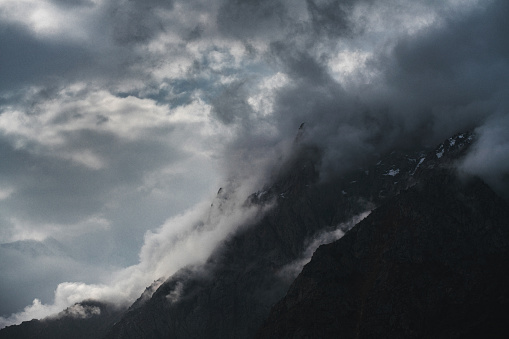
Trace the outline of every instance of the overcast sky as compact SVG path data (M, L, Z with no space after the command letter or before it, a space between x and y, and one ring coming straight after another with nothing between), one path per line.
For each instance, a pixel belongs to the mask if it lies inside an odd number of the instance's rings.
M203 260L223 237L261 212L243 209L233 202L220 216L208 211L219 187L225 187L240 202L248 193L260 189L287 154L301 122L307 125L302 139L323 149L322 178L359 166L394 147L418 147L435 144L457 132L476 128L479 141L460 169L481 176L502 194L509 186L509 2L505 0L385 0L187 0L1 0L0 7L0 251L0 326L46 315L88 297L130 303L151 282L187 264Z

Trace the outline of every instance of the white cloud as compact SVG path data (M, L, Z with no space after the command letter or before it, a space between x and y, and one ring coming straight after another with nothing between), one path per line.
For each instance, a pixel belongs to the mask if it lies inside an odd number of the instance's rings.
M509 184L507 176L509 172L509 137L507 133L507 126L509 126L509 116L504 113L500 113L492 118L484 125L476 130L478 137L473 147L473 151L466 156L459 167L460 171L473 175L479 176L493 187L497 191L504 193L509 189Z
M374 55L370 52L359 50L350 50L346 48L343 49L329 60L328 65L331 71L331 74L337 82L343 85L350 85L353 83L358 85L370 83L378 74L366 66L366 62Z
M84 41L90 37L90 21L93 21L93 17L99 15L100 4L100 0L89 0L90 5L71 8L59 7L54 2L47 0L3 0L0 4L0 17L5 22L22 23L34 33L41 38L54 39L64 39Z
M223 131L210 120L210 107L198 98L188 104L171 110L168 106L157 104L153 99L142 99L130 96L124 98L116 96L104 90L90 89L84 84L76 84L57 93L54 98L40 102L29 111L23 111L23 107L8 107L0 117L0 133L10 137L18 149L28 147L33 152L47 156L67 159L92 169L97 170L108 166L108 160L99 149L85 148L79 145L75 146L70 143L76 132L92 130L96 133L107 133L130 142L140 140L158 138L158 133L154 134L150 131L169 129L161 135L175 145L181 143L182 150L193 153L206 153L210 154L210 150L216 150L210 140L215 138ZM79 93L86 90L85 95Z
M13 192L14 194L15 189L14 188L6 187L0 187L0 200L3 200L9 198L9 197Z
M182 282L178 281L174 289L166 296L166 299L172 304L177 302L180 298L183 291L184 286Z
M94 315L100 315L101 311L99 307L95 306L88 306L86 305L84 306L80 304L75 304L64 311L62 315L70 316L74 318L82 318L80 319L88 318Z
M86 149L82 150L77 150L69 154L68 157L73 161L79 164L81 164L89 168L96 170L102 169L105 165L104 160L99 156L93 153L93 151ZM65 152L62 156L66 158Z
M279 273L282 278L291 280L295 279L302 270L305 265L311 261L313 254L319 246L331 243L343 237L345 233L364 219L372 212L370 210L354 216L349 220L336 226L333 230L321 232L309 241L307 246L300 258L282 268Z
M73 224L60 224L52 223L48 224L38 223L34 224L33 222L16 218L11 218L10 221L13 226L10 237L7 239L0 239L3 242L12 242L24 240L33 240L42 241L49 237L60 239L73 238L84 234L107 230L110 226L110 222L101 215L95 215Z
M277 90L283 87L288 84L289 80L288 76L281 72L277 72L277 73L271 76L262 79L258 85L258 90L251 96L246 100L250 104L254 111L262 116L268 116L273 114L274 102L277 95Z
M126 301L130 300L128 294L111 286L95 284L88 285L83 283L74 283L66 282L58 285L55 294L54 300L52 304L44 304L38 299L34 299L32 305L25 307L23 311L12 315L6 318L0 316L0 328L13 324L18 324L24 321L28 321L34 319L42 319L49 316L55 316L64 309L84 300L89 299L101 300L107 302L113 302L122 306L127 306Z
M167 107L157 105L153 100L136 98L131 96L124 98L117 97L104 90L91 90L85 97L81 97L78 92L88 89L85 84L76 84L57 93L56 97L39 103L33 108L37 113L23 111L19 108L15 109L7 109L0 117L0 129L7 135L12 135L28 141L34 141L44 146L60 146L67 140L64 134L86 129L94 129L100 131L106 131L127 139L134 139L141 136L145 130L167 124L169 111Z
M145 288L162 277L166 278L185 266L199 264L205 261L220 242L229 234L237 230L241 226L246 227L255 222L270 206L261 207L256 205L244 206L243 203L247 197L246 192L251 192L253 188L234 185L226 188L215 198L212 208L209 202L199 204L186 212L167 220L156 232L148 231L145 236L144 244L140 252L140 260L138 264L114 272L104 284L88 284L77 282L67 282L59 284L55 292L53 303L49 304L43 304L37 299L22 312L14 314L6 318L0 318L0 326L18 323L35 318L39 319L49 316L83 300L92 299L114 303L120 306L127 306L139 297Z

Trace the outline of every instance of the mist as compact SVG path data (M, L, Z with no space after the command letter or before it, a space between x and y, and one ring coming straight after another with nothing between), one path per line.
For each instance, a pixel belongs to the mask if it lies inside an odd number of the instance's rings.
M207 203L199 204L188 210L168 220L159 228L153 231L147 231L144 238L144 244L140 251L138 264L127 267L110 273L109 279L100 284L88 284L81 282L64 282L57 285L52 302L43 303L38 299L34 299L31 305L25 307L23 311L4 318L0 318L0 326L4 327L11 324L16 324L33 319L41 319L55 314L69 307L68 313L84 317L97 310L83 310L81 306L72 306L84 300L96 300L114 305L118 307L127 307L140 297L145 288L159 281L163 281L180 269L186 267L198 266L206 260L221 241L240 228L246 227L258 221L263 214L271 208L270 204L262 206L247 203L247 196L240 187L230 186L221 189L211 205ZM88 269L87 274L92 272Z

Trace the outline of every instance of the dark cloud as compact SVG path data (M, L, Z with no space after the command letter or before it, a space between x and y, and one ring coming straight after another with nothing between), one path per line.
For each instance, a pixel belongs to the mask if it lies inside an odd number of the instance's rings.
M133 0L116 1L111 8L111 15L113 22L113 37L116 42L120 44L139 43L147 42L159 32L163 30L164 26L161 20L157 15L157 11L162 9L171 10L174 4L173 0L151 0L147 1Z
M52 0L50 1L54 3L65 8L72 7L82 7L82 6L86 7L90 7L94 6L94 2L91 0Z
M308 11L311 18L311 26L315 33L319 36L323 35L330 38L335 38L350 35L353 33L353 23L350 15L354 5L361 2L357 0L343 0L339 1L335 0L306 0Z
M245 123L246 121L252 113L252 108L246 101L247 93L245 86L246 86L245 82L240 81L226 86L220 95L213 99L212 104L213 108L212 112L216 116L218 120L225 124L231 124L235 122Z
M198 25L191 30L189 32L184 38L185 41L195 41L200 39L205 29L202 26Z
M388 75L388 81L406 89L413 94L426 98L436 105L439 104L457 106L463 106L470 103L487 99L502 88L506 87L507 81L507 60L509 56L504 38L508 32L509 26L499 15L507 9L505 4L497 4L492 8L473 13L469 17L460 19L452 18L448 19L442 27L428 30L417 38L413 37L401 41L396 47L391 57L392 61Z
M4 23L0 25L0 44L2 47L0 53L0 90L12 90L20 86L29 84L34 85L46 83L50 80L57 82L63 77L68 76L77 76L76 72L83 68L85 65L91 62L91 56L88 51L78 44L46 40L37 38L25 28L18 25Z
M316 85L326 87L330 85L338 87L337 86L330 76L323 62L312 55L307 50L303 50L294 44L281 41L275 41L270 46L270 51L277 61L283 68L286 74L287 74L296 80L307 83L311 86Z
M385 65L386 85L394 90L394 96L387 98L400 108L407 110L414 120L423 121L431 119L428 130L423 132L440 139L459 130L469 129L482 125L497 113L501 105L507 105L499 99L504 96L508 89L509 61L507 51L507 43L503 41L509 27L500 15L509 8L505 2L497 1L487 8L472 12L468 16L459 18L446 18L445 23L437 28L431 28L416 36L402 39L389 55Z
M502 19L502 13L507 12L507 3L497 2L490 8L472 12L459 18L446 16L442 25L428 28L416 34L401 37L393 48L377 51L366 64L367 69L378 74L373 81L362 87L339 83L331 75L328 63L335 51L319 51L320 45L305 45L305 50L298 44L283 42L273 42L271 50L279 64L291 78L290 85L279 91L277 98L277 124L280 131L296 131L301 122L306 122L306 136L308 141L319 145L325 151L324 172L335 173L351 166L356 166L365 159L384 152L393 147L420 147L437 142L456 132L481 126L498 111L496 105L501 104L500 96L507 91L508 68L507 45L502 39L507 33L507 21ZM314 33L328 37L334 32L349 32L348 15L354 2L330 2L319 3L308 0L308 7L315 29ZM345 42L360 38L346 34ZM344 19L332 20L335 15ZM338 26L331 26L334 21Z
M260 0L227 0L220 8L217 17L217 23L219 27L219 31L226 36L249 40L250 39L268 36L275 34L284 29L286 17L286 8L280 1Z

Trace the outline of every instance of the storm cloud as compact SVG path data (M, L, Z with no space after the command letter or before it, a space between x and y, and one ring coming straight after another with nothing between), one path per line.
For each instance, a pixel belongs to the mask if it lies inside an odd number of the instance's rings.
M221 239L263 211L246 210L233 203L225 215L208 220L207 213L219 187L228 188L239 202L268 183L291 152L299 126L305 125L299 142L319 148L322 156L320 174L322 181L361 166L393 148L416 148L435 144L457 132L474 129L479 136L473 150L459 167L461 171L481 176L500 193L509 196L509 140L506 132L509 127L509 24L506 18L509 6L504 0L390 1L349 0L255 1L220 0L210 1L59 0L31 1L6 0L0 6L0 209L1 270L0 301L4 324L58 312L81 298L95 297L126 304L141 293L147 285L185 265L203 261ZM11 292L23 285L24 294ZM44 268L53 273L51 279L43 273Z

